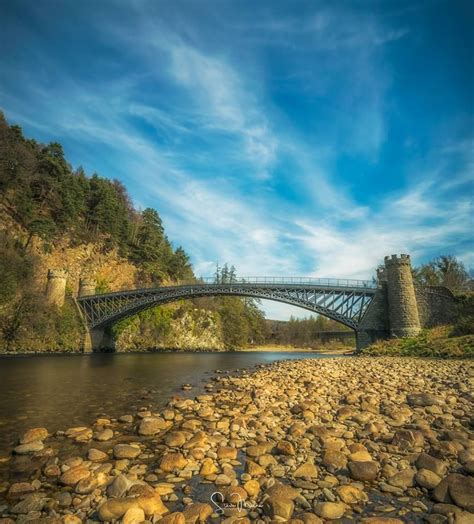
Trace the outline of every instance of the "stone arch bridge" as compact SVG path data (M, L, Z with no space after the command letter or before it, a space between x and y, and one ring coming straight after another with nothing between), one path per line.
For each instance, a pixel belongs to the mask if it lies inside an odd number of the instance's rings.
M446 288L415 287L412 278L410 259L408 255L385 257L384 265L377 270L377 278L372 281L337 279L326 279L283 277L254 277L238 279L228 283L217 282L213 279L201 279L193 283L147 289L127 290L103 294L95 294L95 283L89 279L82 279L76 300L86 331L84 350L98 350L114 345L107 337L107 327L120 320L149 308L178 300L210 296L227 296L248 297L278 301L303 308L312 312L323 315L349 327L355 331L357 343L359 349L380 338L411 336L419 332L421 328L447 322L453 318L455 298ZM58 303L63 297L67 275L62 271L50 271L46 293L48 300Z

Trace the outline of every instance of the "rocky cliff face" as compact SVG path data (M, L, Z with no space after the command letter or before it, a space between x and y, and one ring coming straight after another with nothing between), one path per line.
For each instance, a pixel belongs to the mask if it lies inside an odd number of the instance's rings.
M37 292L42 292L46 285L47 273L49 269L66 269L68 274L67 285L67 294L76 295L79 285L79 280L82 276L89 275L94 277L103 291L108 290L118 290L136 287L139 279L138 269L129 260L120 256L116 248L107 249L104 243L85 243L74 246L69 236L65 235L51 244L47 244L35 236L30 242L28 251L38 256L35 268L34 284ZM23 245L27 242L28 233L6 213L0 209L0 229L5 231Z
M121 329L119 328L116 337L116 350L120 352L147 350L157 348L181 350L223 350L224 348L220 319L216 313L202 309L167 306L162 306L149 314L135 316ZM167 319L164 323L157 320L153 322L153 317L163 317L162 311L168 312L163 316Z
M36 296L34 304L17 331L17 336L7 349L14 352L31 351L76 351L80 350L83 329L72 300L67 300L60 311L42 304L49 269L67 269L66 295L76 296L81 276L92 276L97 280L97 292L104 292L148 286L146 278L135 265L119 254L117 248L107 249L105 242L74 244L66 234L51 244L47 244L38 238L29 239L28 252L35 256L30 292ZM117 351L136 351L160 348L187 350L222 350L224 346L220 319L217 313L194 307L189 303L159 307L128 319L113 328ZM23 247L28 241L28 233L0 208L0 228ZM0 351L5 351L7 345L0 333ZM8 311L0 311L4 318L15 313Z

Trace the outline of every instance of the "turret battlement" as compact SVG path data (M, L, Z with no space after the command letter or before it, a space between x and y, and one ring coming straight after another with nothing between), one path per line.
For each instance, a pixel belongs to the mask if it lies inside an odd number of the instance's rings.
M376 271L377 275L377 281L379 284L388 282L387 281L387 274L385 266L382 265L378 267Z
M46 301L50 304L60 308L64 304L65 296L66 284L68 273L65 269L50 269L48 272L47 284L45 293L46 297Z
M400 254L399 256L395 254L390 255L392 256L385 256L384 260L386 268L387 267L391 265L411 265L411 260L410 255L404 254Z
M51 279L67 279L68 272L66 270L62 269L49 269L48 272L48 280Z
M85 276L80 278L79 290L78 295L79 297L93 295L96 293L96 280L93 278L89 276Z

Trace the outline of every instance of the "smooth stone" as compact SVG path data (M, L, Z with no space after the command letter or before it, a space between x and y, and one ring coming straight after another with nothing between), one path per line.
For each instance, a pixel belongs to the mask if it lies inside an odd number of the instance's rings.
M308 462L306 463L301 465L293 472L293 476L297 478L303 477L316 478L318 475L318 468L312 463Z
M456 505L474 513L474 478L458 474L449 474L433 489L432 498L438 502L451 504L453 501Z
M396 518L390 517L380 517L376 516L378 517L369 517L361 519L361 523L364 524L404 524L404 521L401 520Z
M146 515L161 515L167 513L169 511L163 503L159 494L151 487L145 484L135 484L128 490L127 498L131 497L138 502L139 507L143 509Z
M113 480L107 487L107 493L108 497L123 497L127 492L133 484L134 482L130 480L123 474L118 474Z
M124 515L122 519L122 524L138 524L142 523L145 519L145 513L142 508L136 508L132 507L127 510Z
M18 482L10 485L7 493L7 497L12 498L18 498L35 491L35 487L31 483L27 482Z
M219 486L222 485L228 485L232 483L232 480L228 475L224 474L221 474L217 475L215 480L214 481L215 484Z
M426 469L432 471L441 477L445 476L447 471L447 466L445 462L426 453L421 453L418 457L415 464L418 469Z
M245 468L247 473L253 477L256 477L265 475L265 470L262 466L251 460L247 460L246 463Z
M379 464L373 461L358 462L352 461L348 463L350 475L353 479L363 481L371 481L375 480L377 476L379 471Z
M18 514L27 514L31 512L40 512L44 507L46 503L45 497L35 493L26 496L26 497L16 504L10 509L11 513Z
M449 488L449 493L455 504L470 512L474 513L474 478L461 475L450 475L451 478L448 480Z
M419 407L424 407L442 404L442 400L438 397L432 394L428 393L416 393L407 395L407 403L411 406Z
M108 459L109 458L108 454L102 451L95 448L90 448L88 451L87 458L92 462L102 462Z
M253 479L246 481L243 487L250 497L256 497L260 491L260 485L258 481Z
M117 498L115 499L111 499L106 501L99 507L98 512L99 519L103 521L110 521L121 518L129 509L139 507L137 498Z
M214 474L218 472L218 469L214 462L212 458L208 457L202 461L202 462L199 474L202 476L206 476Z
M22 444L19 445L14 448L14 453L21 455L40 451L44 449L44 444L43 442L38 440L39 441L32 441L28 443Z
M181 447L186 442L187 438L186 433L179 431L174 431L167 434L166 433L165 440L165 444L170 447Z
M123 444L116 444L113 449L114 457L118 459L133 459L137 457L141 453L141 449L137 445Z
M411 469L404 469L394 475L388 479L388 483L393 486L398 487L404 490L409 487L413 487L414 485L415 470Z
M43 427L39 427L35 428L32 428L26 431L22 436L19 441L20 444L28 444L37 441L42 441L48 437L48 430Z
M321 502L314 505L316 506L314 508L316 514L320 517L326 519L338 519L344 516L347 506L342 502Z
M423 434L419 431L415 430L407 430L403 429L397 431L394 435L392 440L392 444L403 450L410 450L414 448L418 448L423 447L424 443L424 438Z
M347 457L342 452L335 450L327 450L323 456L322 462L325 466L334 468L335 470L344 469L347 467Z
M247 491L243 488L239 486L230 486L222 489L222 493L224 497L225 501L234 504L247 500L248 496Z
M254 458L265 454L268 453L273 446L270 442L265 444L260 444L249 446L247 447L246 452L247 455Z
M94 433L93 438L98 441L107 441L111 440L114 436L114 434L112 430L108 428L101 431Z
M160 417L146 417L141 420L138 429L138 433L143 436L152 436L169 427L169 423Z
M175 512L173 513L163 516L159 522L159 524L186 524L186 519L184 513L180 512ZM192 521L189 517L188 521L192 523ZM191 517L191 514L188 515Z
M187 466L188 461L183 454L178 452L179 453L166 453L162 458L160 465L160 469L165 472L171 472L175 470L181 470Z
M83 466L79 465L71 468L67 470L60 476L59 481L62 484L69 486L73 486L77 484L81 480L89 478L91 474L89 470Z
M299 497L299 492L290 486L283 484L279 482L275 482L275 484L266 490L265 495L278 499L278 498L285 499L294 500Z
M290 499L273 496L271 496L265 500L263 504L263 509L264 513L270 517L275 518L279 518L284 519L287 521L292 517L294 510L294 502Z
M206 503L192 503L185 508L182 512L184 516L186 524L193 524L199 522L206 522L208 518L212 515L213 511L212 507Z
M417 471L415 478L417 484L422 487L428 489L433 489L442 481L441 477L431 470L422 468Z
M276 452L280 454L288 456L292 456L296 454L293 444L291 442L284 440L280 440L277 444L275 448Z
M237 457L237 449L232 447L224 446L222 446L217 449L217 457L220 459L226 459L235 460Z
M362 501L367 501L368 497L366 493L360 489L355 486L349 485L344 485L336 488L336 492L343 502L347 504L355 504Z

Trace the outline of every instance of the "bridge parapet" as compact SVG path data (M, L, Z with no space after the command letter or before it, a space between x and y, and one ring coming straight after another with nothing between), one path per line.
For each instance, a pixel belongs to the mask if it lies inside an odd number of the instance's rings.
M373 289L377 288L377 283L371 280L346 279L326 278L302 277L259 276L251 276L247 277L241 277L233 279L227 282L220 282L214 277L199 277L196 282L187 282L182 284L190 284L201 283L209 285L228 284L265 284L288 285L317 286L333 287L362 288L368 288Z

